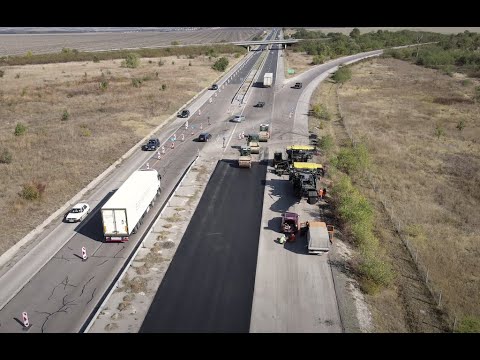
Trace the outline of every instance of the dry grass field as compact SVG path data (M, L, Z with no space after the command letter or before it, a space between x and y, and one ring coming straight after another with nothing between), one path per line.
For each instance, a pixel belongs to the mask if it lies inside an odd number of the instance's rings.
M80 62L40 65L10 66L2 67L5 73L0 80L0 152L6 149L14 156L10 164L0 164L0 231L2 235L0 242L0 255L34 228L110 165L155 127L161 123L203 88L211 84L220 74L210 67L215 60L202 55L191 59L175 56L163 58L164 66L158 66L159 58L141 59L140 67L133 69L120 67L121 59L97 62ZM22 186L31 181L36 181L46 185L42 200L28 201L19 196ZM13 134L18 122L27 125L27 132L20 137ZM241 59L227 56L231 67ZM138 87L134 86L133 79L142 80ZM68 113L68 119L62 120L65 109Z
M434 32L446 34L454 34L463 32L466 30L477 33L480 32L480 27L358 27L360 33L375 32L379 30L390 31L395 31L408 30L417 31ZM339 28L331 27L320 27L318 28L306 28L307 30L314 31L321 31L326 34L332 32L336 32L344 34L348 36L355 27L343 27ZM292 34L297 30L290 28L284 33L290 36Z
M480 104L474 101L476 82L458 77L449 77L434 70L420 67L396 59L377 59L352 66L352 79L338 90L344 121L357 139L362 139L367 144L372 162L371 174L389 205L393 208L395 221L400 221L409 239L417 250L419 259L428 269L430 278L437 290L442 292L442 304L449 314L460 319L464 316L480 317L480 143L480 123L478 119ZM422 286L417 276L410 271L411 261L378 201L378 196L366 183L360 185L363 192L371 199L378 211L377 235L381 238L397 274L394 287L376 296L370 297L379 331L421 331L421 325L429 314L427 308L435 309L434 301L425 296L421 302L415 301ZM332 113L336 112L335 84L323 83L315 101L324 102ZM338 123L334 121L323 130L338 135ZM461 121L465 126L459 131Z
M284 60L285 78L287 79L298 75L310 69L313 65L312 66L313 55L308 55L304 52L294 52L288 49L284 51ZM294 74L288 74L288 69L292 69L296 70Z
M94 33L79 33L71 34L67 33L53 34L0 34L0 56L13 55L25 55L29 51L33 54L41 54L59 52L64 48L76 49L80 51L95 51L115 49L168 46L175 41L180 45L195 44L217 43L247 40L262 31L257 28L232 28L226 27L214 29L202 29L191 31L172 31L168 32L152 31L125 33L116 32Z

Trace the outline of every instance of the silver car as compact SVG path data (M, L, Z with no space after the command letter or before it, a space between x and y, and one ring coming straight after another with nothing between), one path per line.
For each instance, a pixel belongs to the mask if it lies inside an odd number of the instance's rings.
M236 115L230 120L233 122L241 123L242 122L245 120L245 116L243 115Z

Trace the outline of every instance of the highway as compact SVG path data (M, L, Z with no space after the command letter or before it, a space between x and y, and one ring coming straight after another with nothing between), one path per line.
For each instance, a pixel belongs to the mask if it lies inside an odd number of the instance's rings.
M0 332L22 332L21 315L23 311L28 312L31 325L28 332L77 332L81 331L90 315L95 311L96 307L136 244L142 237L148 223L159 210L161 205L185 168L205 145L194 140L202 130L211 132L217 140L223 137L231 137L232 126L227 120L232 113L231 100L261 52L253 52L248 55L245 63L240 65L238 71L229 83L219 82L221 86L218 91L208 90L189 106L191 112L189 129L177 131L184 123L186 119L177 119L162 129L158 136L166 148L166 153L160 160L156 159L156 153L139 151L126 160L97 187L84 198L93 209L89 217L79 225L61 223L60 217L56 221L58 225L49 227L35 240L37 246L14 265L4 266L0 280L0 305L4 305L0 311ZM143 226L127 243L103 243L99 208L135 169L146 167L147 162L150 168L157 168L162 175L162 193L153 210L148 213ZM84 262L80 259L82 246L86 247L89 258ZM168 140L174 132L178 136L173 150ZM185 138L184 142L178 141L183 133ZM14 297L9 300L10 295L15 293ZM212 104L207 100L212 97Z
M186 119L177 119L163 128L158 136L167 149L159 161L155 153L138 151L126 160L84 198L94 209L86 220L79 225L61 223L60 217L35 240L37 245L30 253L14 264L8 264L0 270L0 332L22 332L21 313L27 311L32 325L28 332L80 332L102 298L127 258L143 235L147 223L151 221L182 172L198 153L204 151L233 160L238 158L238 147L246 142L237 138L238 132L257 132L260 123L270 123L273 136L256 160L268 157L277 148L283 148L295 142L305 142L308 136L307 117L309 96L322 77L340 63L359 58L366 54L358 54L319 66L286 82L283 78L283 59L275 44L257 78L257 84L262 81L264 72L273 72L275 81L271 88L252 87L246 97L244 106L237 106L232 100L262 51L251 52L227 84L228 73L220 83L219 91L208 90L189 106L191 112L188 131L182 127ZM206 211L224 216L219 233L231 234L236 228L226 214L234 215L248 211L258 215L245 219L253 228L260 228L256 236L249 233L248 244L243 255L248 269L240 278L237 264L228 264L233 267L231 276L242 285L237 289L232 288L223 295L233 294L237 300L230 302L221 296L215 297L222 305L217 317L213 316L206 322L203 314L187 321L189 299L182 303L184 311L162 316L160 299L167 304L175 303L162 289L173 289L180 294L193 294L185 281L182 288L173 280L184 278L193 271L201 271L203 259L190 258L195 255L186 244L192 244L211 261L207 278L212 289L218 289L225 274L218 269L225 269L225 261L220 255L231 255L231 249L238 251L240 232L227 239L232 248L219 250L220 257L209 257L208 246L200 247L199 225L209 228L216 226L194 219L181 243L177 253L184 262L192 262L183 270L175 257L165 279L172 275L172 280L161 285L156 299L142 331L187 331L192 328L201 331L265 332L278 331L342 331L331 276L325 275L329 268L326 258L303 256L293 251L276 256L274 252L283 251L276 247L272 251L274 231L269 221L285 208L266 203L269 208L260 208L265 196L279 196L278 189L276 195L270 185L251 201L246 202L237 194L245 194L243 187L262 178L266 167L257 165L247 177L254 179L238 185L232 198L224 197L224 206ZM128 243L119 244L102 242L99 208L135 169L146 167L147 163L162 174L162 194L140 230ZM306 273L325 277L320 283L312 282L313 290L304 288L295 275ZM324 303L329 305L320 311L322 319L304 328L298 319L308 319ZM202 130L212 133L213 141L207 144L193 141ZM226 179L233 178L239 169L220 166L217 171L223 171ZM238 112L246 116L245 122L236 125L227 120ZM312 293L321 299L295 307L296 302L311 298ZM205 291L198 303L212 309ZM87 248L88 260L84 262L80 259L82 245ZM297 81L302 81L305 85L301 91L290 88ZM229 320L226 312L232 313L232 307L238 308L238 314ZM178 137L172 150L169 139L173 133ZM266 101L265 108L252 107L258 101ZM309 211L291 204L297 212ZM157 315L164 320L154 326ZM222 148L222 138L226 138L227 148ZM212 217L206 217L211 221L220 221ZM302 291L311 291L304 297ZM178 140L183 133L184 142ZM267 185L271 179L267 173Z

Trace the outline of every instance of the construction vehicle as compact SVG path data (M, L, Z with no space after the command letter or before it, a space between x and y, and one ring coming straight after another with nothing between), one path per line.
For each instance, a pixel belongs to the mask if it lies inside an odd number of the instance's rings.
M329 252L329 246L333 238L334 228L332 225L328 225L324 222L318 221L313 221L308 223L307 230L307 245L309 254L323 254Z
M281 214L281 232L286 235L288 236L289 241L294 241L297 234L299 230L299 215L296 213L290 212L286 212Z
M287 160L285 159L283 159L283 152L279 151L275 151L274 154L273 160L272 162L272 166L275 166L277 163L282 162Z
M247 146L242 146L240 149L240 156L238 162L239 167L242 168L251 168L251 164L252 160L251 155L251 148Z
M283 160L285 161L278 162L275 164L274 169L275 174L280 176L283 175L289 174L291 170L290 169L290 164L287 162L289 161Z
M247 135L247 146L249 146L252 154L259 154L260 147L259 142L259 135L257 134L251 134Z
M312 159L313 155L315 152L315 147L310 145L295 145L288 147L286 150L288 158L289 163L298 162L308 162L308 160Z
M161 177L155 169L141 170L136 171L127 179L101 208L101 215L103 228L103 232L105 241L119 241L123 242L128 241L131 234L136 232L143 221L144 217L153 206L156 198L161 193L160 182Z
M260 131L258 135L259 135L259 141L262 142L267 142L270 137L269 128L269 124L260 124Z
M317 163L303 162L293 162L292 169L307 172L309 172L316 175L318 177L322 176L322 177L326 174L322 165Z
M293 187L295 195L299 198L306 197L309 204L314 204L318 202L319 192L320 189L316 174L309 171L300 170L292 168L292 169L289 175L289 180L293 183Z

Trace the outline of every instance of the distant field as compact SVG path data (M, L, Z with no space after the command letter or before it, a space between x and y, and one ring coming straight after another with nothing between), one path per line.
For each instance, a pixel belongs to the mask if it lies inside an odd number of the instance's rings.
M216 29L206 29L190 31L154 32L143 32L121 33L116 32L106 33L47 34L0 34L0 56L13 55L24 55L29 51L33 54L40 54L60 52L64 48L76 49L80 51L95 51L115 49L168 46L175 40L179 45L214 43L248 40L261 31L257 28L218 28Z
M454 34L463 32L466 30L473 32L480 33L480 27L358 27L361 33L365 33L380 30L396 31L405 30L435 32L447 34ZM348 35L355 27L334 28L320 27L318 28L305 28L308 30L321 31L325 33L333 32L337 32L342 33ZM287 34L290 35L295 32L293 29L288 29Z

